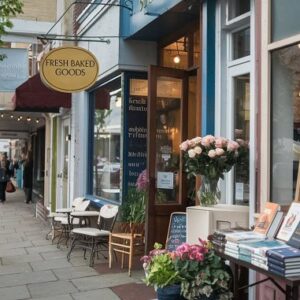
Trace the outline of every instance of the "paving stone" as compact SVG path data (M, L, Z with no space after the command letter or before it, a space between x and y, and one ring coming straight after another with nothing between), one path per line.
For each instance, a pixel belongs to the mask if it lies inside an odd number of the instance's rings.
M38 239L34 240L36 239L31 240L31 241L34 247L35 246L41 246L48 245L52 245L52 244L51 240L46 240L45 238L43 239Z
M43 261L32 262L30 263L34 271L48 270L55 269L63 268L67 268L73 266L66 260L68 259L64 258L62 259L55 259Z
M36 253L50 252L55 251L59 252L60 250L54 245L44 245L46 246L30 247L25 249L27 250L29 254Z
M25 250L25 248L17 248L15 249L0 249L0 257L11 256L21 255L25 255L28 253Z
M85 291L102 288L115 286L133 282L137 282L135 280L127 275L127 273L121 273L116 276L116 274L105 274L107 275L89 277L76 279L72 280L72 281L77 288L81 291Z
M5 244L1 244L0 247L0 251L4 249L13 249L20 248L31 247L34 245L29 241L23 241L19 242L9 242Z
M43 261L43 258L39 255L41 254L33 253L35 254L30 254L14 256L3 256L2 259L2 264L4 265L17 264L27 262Z
M26 286L18 286L18 287L0 288L0 299L5 300L13 300L28 299L30 296Z
M32 272L16 274L5 275L1 275L0 278L0 287L9 287L28 284L33 283L41 283L45 282L56 281L57 279L51 271L41 271L39 272Z
M77 290L71 282L65 281L58 281L54 282L49 282L30 284L29 283L28 288L32 297L33 298L49 296L61 295L65 295L70 293L74 293L78 292Z
M98 300L102 299L109 300L120 300L120 298L108 288L104 288L102 289L101 289L85 292L73 294L72 293L72 297L76 300Z
M20 264L16 264L4 265L0 266L0 275L2 275L18 273L32 272L32 269L28 263L18 263Z
M60 295L56 296L45 297L39 298L41 297L36 298L32 298L32 299L39 300L71 300L75 299L73 298L69 295ZM109 300L107 299L102 299L104 300ZM100 300L101 300L101 299L97 299Z
M76 267L60 269L53 270L54 274L61 280L72 279L84 277L93 276L98 275L98 272L92 268L91 268L87 266L78 266L80 267Z

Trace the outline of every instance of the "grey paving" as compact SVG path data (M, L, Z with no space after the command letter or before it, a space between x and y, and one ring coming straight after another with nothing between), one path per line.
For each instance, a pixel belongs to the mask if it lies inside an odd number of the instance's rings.
M94 269L88 266L88 260L84 260L82 250L72 252L71 262L67 261L66 257L68 249L64 246L57 250L57 246L44 238L49 231L49 225L43 223L35 218L34 205L26 205L23 201L24 198L23 191L18 191L7 196L7 200L5 204L0 204L0 300L7 300L29 299L52 300L117 300L121 299L109 288L118 285L135 282L140 282L140 274L135 272L131 278L127 276L127 273L109 274L101 275ZM102 257L98 262L108 263Z

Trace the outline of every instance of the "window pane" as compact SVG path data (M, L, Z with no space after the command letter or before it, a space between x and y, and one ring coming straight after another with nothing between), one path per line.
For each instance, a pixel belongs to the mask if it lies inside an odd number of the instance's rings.
M234 78L234 95L235 117L234 116L235 139L241 139L248 143L249 139L250 130L249 126L250 126L250 74L245 74ZM236 204L249 204L249 152L247 151L243 157L240 163L236 165L235 170L235 200L234 198Z
M272 41L277 41L281 39L289 37L296 34L300 34L300 4L299 0L290 0L286 1L280 0L271 0L271 11L272 33Z
M118 201L120 198L120 152L121 116L121 102L122 104L120 83L119 81L111 85L97 90L94 95L95 99L94 126L94 133L93 178L93 194L106 199Z
M233 59L238 59L250 55L250 29L249 27L233 33L232 36L233 50L233 54L232 52Z
M158 77L157 82L156 120L156 192L156 204L173 204L179 202L179 178L180 174L179 170L180 166L179 161L180 158L179 147L181 136L181 122L182 84L182 80L166 77Z
M229 0L228 3L228 19L230 20L241 15L250 11L250 0Z
M300 153L300 76L300 50L297 45L289 47L272 52L272 145L272 174L271 178L272 188L272 193L271 197L272 201L283 204L290 204L294 199Z

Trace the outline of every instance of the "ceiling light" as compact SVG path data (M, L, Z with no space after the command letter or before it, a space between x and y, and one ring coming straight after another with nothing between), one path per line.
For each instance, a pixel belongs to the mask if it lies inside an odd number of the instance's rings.
M5 117L4 116L3 112L1 115L1 118Z
M15 117L12 115L10 115L10 118L13 119Z
M31 118L28 116L26 120L29 122L31 121Z
M37 123L39 123L40 122L38 117L35 121Z
M17 119L17 121L20 121L21 120L19 116Z
M179 64L181 60L179 55L177 55L173 58L173 62L176 64Z
M23 118L23 116L19 116L20 120L24 119Z

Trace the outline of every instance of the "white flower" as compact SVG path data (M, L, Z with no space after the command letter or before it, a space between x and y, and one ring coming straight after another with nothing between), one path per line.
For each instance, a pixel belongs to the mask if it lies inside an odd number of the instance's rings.
M190 158L194 158L196 155L196 153L194 149L190 149L189 151L188 149L188 154Z
M196 137L191 140L196 144L202 143L201 142L202 138L200 137Z
M224 150L221 148L217 148L215 149L216 155L221 156L224 154Z
M211 150L208 152L208 156L211 158L214 158L216 155L216 151L215 150Z
M201 154L202 152L202 148L198 146L197 145L194 149L194 150L196 153L197 154Z

